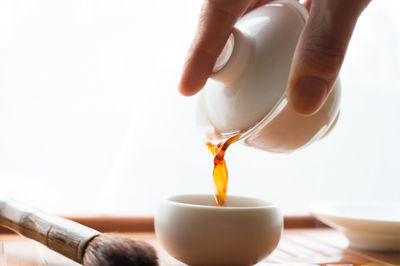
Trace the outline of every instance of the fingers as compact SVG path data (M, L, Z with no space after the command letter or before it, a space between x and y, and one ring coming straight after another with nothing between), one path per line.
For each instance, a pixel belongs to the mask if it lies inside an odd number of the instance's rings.
M228 38L237 19L242 15L252 2L251 0L209 0L204 2L200 15L199 22L195 38L190 49L187 60L184 67L183 72L179 86L179 90L183 95L188 96L195 94L204 86L208 78L211 74L215 63L218 56L222 50Z
M338 76L354 28L358 18L362 11L368 4L369 0L311 0L310 16L308 20L298 43L294 57L288 83L287 93L289 101L297 112L306 115L315 113L319 109L326 99Z
M310 11L311 5L312 0L305 0L303 4L306 8L309 12Z

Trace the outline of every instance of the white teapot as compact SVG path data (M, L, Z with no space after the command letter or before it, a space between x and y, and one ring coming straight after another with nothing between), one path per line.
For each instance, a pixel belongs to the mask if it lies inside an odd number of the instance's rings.
M206 142L214 142L217 135L220 141L241 132L238 142L260 149L273 152L291 152L306 146L320 139L327 134L334 125L338 118L341 89L339 79L335 84L325 103L318 112L309 116L304 116L296 113L288 101L285 94L291 63L298 40L308 16L307 10L301 4L294 0L276 0L249 12L239 20L234 29L215 65L214 72L203 89L200 95L197 113L197 121Z

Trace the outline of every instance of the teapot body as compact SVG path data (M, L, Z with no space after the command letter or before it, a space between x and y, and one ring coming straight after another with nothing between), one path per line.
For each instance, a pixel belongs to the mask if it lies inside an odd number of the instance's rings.
M305 147L326 136L334 127L339 117L339 113L341 93L341 88L340 81L337 81L326 101L318 112L310 116L306 116L298 114L287 101L285 96L274 110L262 121L250 131L242 141L245 145L254 147L266 151L282 153L290 153Z
M198 124L207 143L211 141L207 139L211 135L219 135L222 139L240 133L239 141L246 145L272 152L291 152L306 146L319 139L327 133L338 117L341 88L339 79L335 84L327 100L320 110L311 116L303 116L296 113L286 99L285 92L292 60L297 43L308 16L305 8L295 0L276 0L254 10L245 15L236 25L226 47L230 47L228 52L224 51L217 61L218 69L211 77L200 94L199 107L197 112Z

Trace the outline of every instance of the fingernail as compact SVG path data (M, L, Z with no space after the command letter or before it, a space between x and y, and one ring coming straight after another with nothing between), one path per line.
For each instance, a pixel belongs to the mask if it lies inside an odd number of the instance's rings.
M304 76L299 78L292 91L290 98L292 104L294 108L297 112L301 114L310 115L318 111L326 97L328 93L328 84L323 80L319 78L311 76Z

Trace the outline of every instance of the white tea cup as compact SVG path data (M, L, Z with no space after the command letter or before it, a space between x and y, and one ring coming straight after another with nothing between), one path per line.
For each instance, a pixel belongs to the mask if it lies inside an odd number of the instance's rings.
M155 216L155 231L158 239L166 251L172 256L183 263L194 266L199 265L219 265L242 266L255 264L273 252L280 239L283 227L283 215L276 205L260 199L248 197L234 196L229 196L225 207L216 207L213 195L206 195L175 195L167 197L161 201Z

